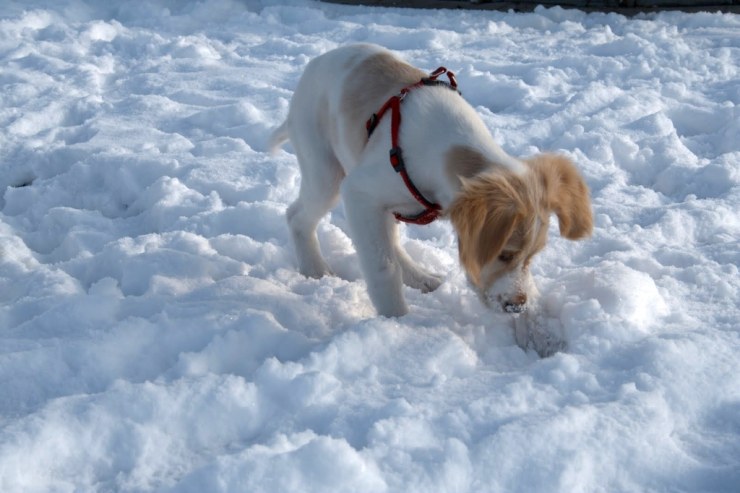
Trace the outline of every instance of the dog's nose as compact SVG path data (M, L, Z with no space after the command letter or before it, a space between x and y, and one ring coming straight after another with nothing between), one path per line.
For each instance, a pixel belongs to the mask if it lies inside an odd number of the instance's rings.
M526 309L527 296L522 293L516 295L510 299L504 301L503 304L504 311L508 313L521 313Z
M513 313L517 314L521 313L525 311L526 305L524 304L516 304L509 302L508 302L504 304L504 308L505 312L509 313Z

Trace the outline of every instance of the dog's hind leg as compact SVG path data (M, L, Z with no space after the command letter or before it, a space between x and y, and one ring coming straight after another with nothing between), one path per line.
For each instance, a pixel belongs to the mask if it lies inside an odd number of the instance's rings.
M440 286L444 279L443 277L430 272L425 269L412 259L400 243L397 223L393 222L389 227L390 243L394 246L395 252L395 256L401 269L403 284L412 288L417 289L424 293L432 292Z
M440 286L444 279L443 277L428 271L417 264L400 245L397 241L396 254L402 270L403 283L412 288L417 289L424 293L432 292Z
M298 198L289 207L286 214L301 274L308 277L319 278L332 272L321 254L316 229L321 218L336 204L339 194L339 186L344 176L344 172L340 164L329 149L321 149L321 146L313 145L304 146L292 139L301 169L301 184Z

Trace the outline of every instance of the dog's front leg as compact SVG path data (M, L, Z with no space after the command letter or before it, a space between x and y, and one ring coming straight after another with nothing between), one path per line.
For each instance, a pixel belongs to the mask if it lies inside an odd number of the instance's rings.
M392 233L395 220L386 208L374 201L372 195L367 193L367 182L357 183L363 181L349 175L342 184L342 196L351 236L360 261L360 266L364 276L370 298L379 314L387 317L402 316L408 312L402 289L403 271L396 254L397 248L391 243L395 237Z

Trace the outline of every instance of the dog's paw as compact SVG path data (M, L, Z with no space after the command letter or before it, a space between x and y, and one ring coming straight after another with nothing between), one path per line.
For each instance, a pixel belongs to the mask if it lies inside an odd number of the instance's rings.
M435 291L444 281L444 277L439 275L433 274L429 274L426 279L422 283L420 289L423 293L427 293Z
M408 286L419 290L423 293L427 293L435 291L440 286L444 280L444 276L442 276L427 272L417 271L410 275L404 275L404 283Z
M303 266L300 269L300 273L304 276L308 278L320 279L325 276L334 276L334 272L329 268L328 264L322 262L322 263Z

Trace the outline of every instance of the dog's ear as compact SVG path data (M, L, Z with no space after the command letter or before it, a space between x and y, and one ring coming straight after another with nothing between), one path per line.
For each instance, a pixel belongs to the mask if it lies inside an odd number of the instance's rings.
M583 238L590 235L593 229L593 218L588 187L573 163L565 156L550 154L541 154L527 161L538 178L542 187L544 204L548 210L554 211L559 221L560 234L564 237L573 240Z
M462 179L462 191L450 207L449 217L457 233L460 261L476 285L481 285L480 273L484 266L500 255L504 247L515 229L521 200L514 187L505 176L484 176L473 179Z

